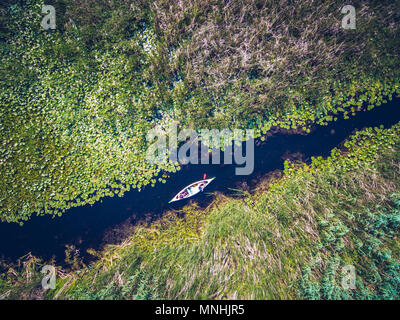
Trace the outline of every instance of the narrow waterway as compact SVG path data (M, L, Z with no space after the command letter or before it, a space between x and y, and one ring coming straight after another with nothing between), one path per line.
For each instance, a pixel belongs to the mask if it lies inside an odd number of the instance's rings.
M113 228L125 221L132 223L146 217L153 219L160 217L165 210L180 208L189 201L196 201L203 205L207 205L213 198L212 193L216 191L224 193L230 193L229 188L240 188L244 185L251 187L255 185L260 178L269 172L278 169L283 169L284 158L295 155L300 155L303 160L307 161L313 156L328 156L331 149L339 145L353 132L365 127L382 125L388 127L400 121L400 98L395 98L391 102L368 111L361 112L347 120L341 119L323 127L317 127L309 135L277 133L270 137L264 142L258 141L255 150L254 172L248 176L235 176L236 165L186 165L178 172L170 177L165 184L158 183L154 188L147 187L140 192L134 190L127 193L122 197L106 198L92 206L85 206L68 210L62 217L36 216L22 226L16 224L0 223L0 256L11 261L30 252L34 255L49 261L53 256L58 264L62 264L65 257L65 245L74 244L84 256L87 248L99 249L104 242L104 235L108 233L113 238ZM190 199L171 204L167 203L175 194L185 186L197 180L202 179L204 172L210 177L218 177L207 188L205 192Z

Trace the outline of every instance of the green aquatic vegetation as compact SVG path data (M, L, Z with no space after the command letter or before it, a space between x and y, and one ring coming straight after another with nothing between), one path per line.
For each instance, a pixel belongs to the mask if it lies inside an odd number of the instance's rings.
M2 108L1 120L2 140L1 150L2 158L0 170L2 178L1 193L1 220L18 222L28 219L32 211L41 214L59 214L71 207L94 202L105 196L121 195L132 186L140 189L162 170L175 172L174 164L155 166L145 162L145 135L152 126L150 122L156 110L154 99L156 89L149 87L141 77L146 71L145 59L149 59L148 47L143 46L143 32L150 45L149 31L138 31L130 40L116 42L114 51L86 50L81 42L70 34L48 33L39 30L40 17L37 13L41 6L40 2L30 2L29 7L14 14L13 23L25 27L17 31L18 35L2 47L2 63L6 69L13 70L17 66L33 72L27 77L21 77L15 71L3 80L5 87L0 97ZM58 53L66 44L81 52L67 57Z

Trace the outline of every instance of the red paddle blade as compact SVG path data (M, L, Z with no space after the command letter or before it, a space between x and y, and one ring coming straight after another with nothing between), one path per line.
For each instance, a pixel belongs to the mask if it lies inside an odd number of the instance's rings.
M206 173L204 173L203 178L203 180L205 180L207 176Z

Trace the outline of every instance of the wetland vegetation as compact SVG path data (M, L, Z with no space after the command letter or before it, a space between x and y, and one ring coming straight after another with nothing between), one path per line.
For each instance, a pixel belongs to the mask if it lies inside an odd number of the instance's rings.
M367 104L369 109L384 102L395 92L399 93L399 12L397 3L390 1L354 1L357 11L357 30L341 29L341 2L327 1L319 4L309 1L237 1L201 0L177 2L162 0L150 1L104 0L54 1L57 17L56 30L42 30L41 25L43 1L24 1L6 1L2 6L0 55L1 109L0 217L2 221L23 223L32 213L59 215L69 208L93 203L106 196L121 196L128 190L154 184L179 169L175 163L149 164L144 156L147 148L146 133L153 127L165 128L171 120L176 120L181 128L255 128L257 137L273 128L288 128L309 131L311 125L334 121L338 112L350 116Z
M343 1L243 0L185 0L179 1L157 0L53 0L57 17L55 30L44 30L41 26L43 0L14 1L4 0L0 6L0 218L3 223L25 223L33 214L58 216L71 208L95 203L105 197L123 196L128 190L148 188L171 178L180 167L177 163L149 164L145 156L149 143L145 137L153 127L164 131L172 121L177 121L179 128L254 129L256 137L262 140L272 132L287 130L307 134L315 127L384 104L400 93L400 5L398 1L352 1L357 13L357 28L351 31L341 28ZM0 262L0 299L386 299L400 299L400 176L400 123L388 128L365 128L348 138L341 149L335 147L328 158L316 157L309 163L285 162L284 171L260 183L254 192L239 191L236 197L219 194L206 209L192 203L179 210L171 210L154 223L137 225L120 244L107 246L103 251L88 250L96 261L84 264L73 244L67 247L65 267L57 267L56 289L43 291L40 286L42 265L54 263L28 254L14 263ZM343 279L342 268L353 265L357 272L355 290L345 290L340 284Z
M71 248L67 257L70 269L57 268L57 287L44 293L40 288L42 262L37 258L28 255L2 275L0 286L0 292L4 292L4 298L87 299L281 299L399 299L400 287L399 244L400 210L400 132L398 124L389 129L369 128L358 132L345 142L345 150L333 149L329 158L314 158L310 164L286 162L284 172L260 183L253 194L244 192L235 197L218 196L208 208L202 209L193 204L178 211L170 211L156 223L140 225L120 245L110 245L103 252L89 251L99 260L85 267ZM346 265L352 265L357 269L356 290L345 290L340 286L343 276L340 269Z

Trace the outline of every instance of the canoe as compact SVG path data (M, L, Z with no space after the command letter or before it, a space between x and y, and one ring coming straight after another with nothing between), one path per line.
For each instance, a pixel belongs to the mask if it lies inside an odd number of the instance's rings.
M189 198L197 194L203 190L210 183L216 178L214 177L212 178L198 181L193 183L189 185L183 189L168 202L170 203ZM201 190L200 186L201 187L203 188Z

